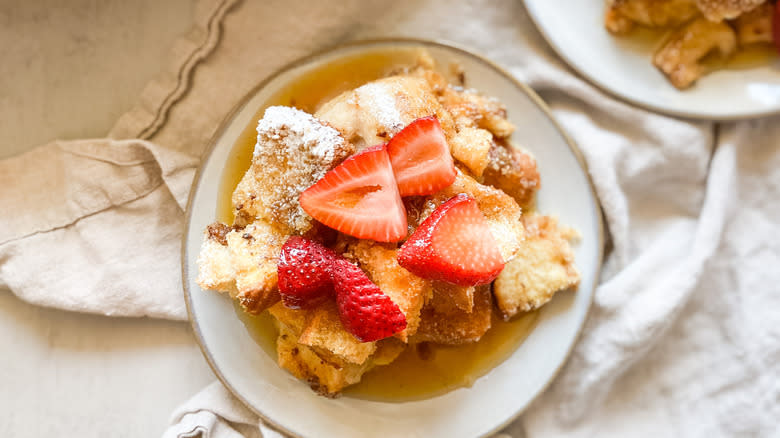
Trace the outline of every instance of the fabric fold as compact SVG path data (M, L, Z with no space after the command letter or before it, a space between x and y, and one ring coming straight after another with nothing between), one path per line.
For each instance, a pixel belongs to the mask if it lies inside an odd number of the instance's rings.
M69 310L119 316L148 316L185 320L186 314L180 291L179 243L188 191L199 159L140 140L122 140L97 139L52 143L15 158L0 161L0 210L14 213L4 216L4 226L0 231L0 284L27 302Z
M5 212L0 230L0 284L31 303L99 314L186 319L180 276L180 241L187 195L196 168L212 136L235 104L264 78L288 62L341 40L403 35L454 41L490 58L533 87L551 107L556 118L581 149L604 211L612 245L583 335L557 379L520 418L504 431L504 436L527 437L722 436L773 436L780 413L780 293L780 274L771 268L780 262L780 167L780 117L718 125L666 117L618 101L579 77L557 57L535 29L521 3L513 0L444 1L343 1L337 9L327 2L200 0L193 29L174 44L169 67L144 90L139 105L120 118L108 136L115 138L53 143L0 163L0 208ZM176 410L164 437L276 436L257 417L216 382Z

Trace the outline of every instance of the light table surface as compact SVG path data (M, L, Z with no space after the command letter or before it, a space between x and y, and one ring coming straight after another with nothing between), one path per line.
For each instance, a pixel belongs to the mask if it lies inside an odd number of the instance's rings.
M172 409L214 379L186 323L136 318L113 318L60 311L27 305L5 289L0 294L0 437L152 437L161 435ZM195 0L68 0L0 0L0 155L2 159L52 140L103 137L119 116L131 108L146 83L164 67L172 42L191 27Z

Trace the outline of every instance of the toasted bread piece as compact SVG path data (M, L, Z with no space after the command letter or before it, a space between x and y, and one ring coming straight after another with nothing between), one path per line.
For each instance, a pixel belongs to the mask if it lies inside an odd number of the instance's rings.
M635 22L620 13L619 9L613 6L608 6L605 13L604 20L605 28L614 35L625 35L635 28Z
M434 115L438 118L447 138L451 138L455 131L451 116L444 110L426 81L420 78L405 76L391 76L386 78L370 82L352 91L348 91L325 103L314 115L340 131L344 137L360 149L387 142L391 137L417 118Z
M296 377L309 383L312 389L322 395L333 397L337 395L344 387L359 382L362 376L373 364L369 361L359 364L344 362L318 354L314 349L296 342L295 334L285 326L280 325L280 334L277 340L277 358L279 366L287 370Z
M458 131L467 128L480 128L488 131L498 138L504 138L509 137L515 128L513 124L507 120L506 107L496 99L482 94L472 89L465 89L461 86L450 85L444 76L427 65L423 64L409 73L426 80L443 107L451 116ZM461 77L460 82L465 81L465 77Z
M455 313L462 312L471 313L474 307L475 286L461 286L441 281L433 281L433 294L429 304L436 309L440 313Z
M689 87L699 78L708 72L699 62L709 53L715 51L725 58L734 53L737 47L736 35L733 29L727 24L723 22L713 22L703 18L697 18L688 24L675 31L655 55L653 59L654 65L666 75L669 80L676 88L681 89Z
M201 288L225 292L235 295L236 291L235 284L235 272L232 262L232 253L227 244L227 234L233 229L225 224L216 222L207 226L197 262L199 267L198 274L196 281Z
M232 229L223 224L213 224L207 228L198 259L199 271L197 281L202 288L215 290L229 293L249 314L258 314L280 300L277 288L276 261L287 236L280 233L273 227L262 221L257 221L242 229Z
M501 190L514 198L522 208L528 209L533 202L535 194L540 187L540 175L537 168L536 160L529 154L509 145L493 143L489 152L489 163L483 174L483 182Z
M279 336L277 340L277 360L280 366L290 372L296 377L308 382L315 391L326 396L336 396L344 387L359 382L363 374L375 366L380 365L386 365L394 361L402 352L406 348L406 344L395 338L388 338L376 342L374 354L359 364L345 360L341 357L321 348L306 345L298 341L302 324L308 311L288 309L279 303L268 310L278 319L274 322L279 330Z
M298 200L301 193L316 182L328 171L355 152L355 147L343 139L336 129L331 128L303 111L287 107L274 106L267 109L257 128L258 136L251 167L244 176L233 194L233 203L238 221L250 222L257 218L263 219L287 233L303 234L312 227L312 219L300 206Z
M732 24L736 30L738 41L740 45L745 45L759 43L773 43L772 19L775 6L770 3L766 3L749 12L740 15Z
M298 342L302 344L330 354L345 362L356 364L363 364L376 349L376 344L372 342L361 342L351 334L345 330L340 320L338 310L334 300L327 300L326 302L314 309L306 310L306 319L299 338Z
M615 26L618 34L623 31L624 24L618 25L616 21L619 16L648 27L658 27L675 26L686 22L699 13L695 0L613 0L609 6L607 18L613 20L606 23L609 30L611 24Z
M515 126L507 120L506 107L494 98L483 95L474 90L454 88L452 92L445 94L441 104L449 111L459 128L474 127L485 129L498 138L507 138L514 132Z
M306 318L307 310L301 309L293 309L287 308L281 301L268 308L268 312L276 319L277 326L280 324L285 326L290 332L294 334L296 341L300 336L306 322Z
M526 239L515 258L506 265L495 281L493 290L498 306L505 318L509 318L520 312L531 311L548 302L556 292L577 286L580 281L580 275L574 264L574 255L569 242L578 236L574 230L558 226L557 220L553 217L537 215L526 215L524 219L526 230Z
M450 186L433 195L426 198L422 207L408 213L408 218L416 222L409 224L413 229L423 221L440 205L457 194L465 193L475 198L481 211L485 216L494 238L505 261L510 260L518 249L523 239L524 232L521 217L521 208L514 199L505 193L495 188L480 184L471 177L458 170L455 182Z
M493 135L488 131L484 129L468 127L464 127L458 131L456 135L449 141L449 144L452 156L461 163L476 177L481 177L489 162L489 153L493 140Z
M437 301L435 297L431 302L423 308L421 322L416 335L412 338L414 342L431 342L449 345L456 345L478 341L491 326L492 310L491 294L489 285L483 285L476 288L474 296L474 306L471 312L467 312L448 306L444 308L436 307Z
M377 348L375 353L371 356L370 360L373 365L386 365L391 363L407 348L407 344L395 337L391 337L380 340L376 342Z
M767 1L765 0L696 0L697 5L706 18L712 21L717 22L727 19L733 19L756 8Z
M360 240L348 245L345 256L355 261L365 271L367 275L400 309L407 318L407 328L395 335L404 342L415 333L419 325L420 311L432 291L431 282L416 276L399 265L397 261L397 249L389 246L366 240Z

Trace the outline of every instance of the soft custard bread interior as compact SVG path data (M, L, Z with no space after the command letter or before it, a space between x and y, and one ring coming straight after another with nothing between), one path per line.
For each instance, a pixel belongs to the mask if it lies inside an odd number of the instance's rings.
M259 123L257 143L251 165L232 195L235 218L233 225L215 223L206 230L200 255L198 282L203 288L226 292L239 301L246 312L256 314L268 308L279 330L277 349L279 365L324 395L336 395L346 386L359 382L363 374L375 366L391 363L410 343L427 342L456 345L478 341L490 327L496 303L505 316L536 307L558 290L576 284L569 243L553 221L524 218L523 208L531 206L540 182L535 158L509 145L508 138L515 128L506 118L506 110L500 102L469 89L452 84L433 68L433 61L423 54L418 65L350 90L323 104L313 116L291 108L271 107ZM402 268L397 262L398 244L385 244L353 238L324 228L301 209L298 200L300 194L343 160L363 148L385 142L415 119L433 115L439 119L458 169L454 184L432 195L405 198L410 233L440 205L459 193L471 194L486 219L504 260L509 261L501 288L496 288L496 300L489 285L467 287L423 279ZM278 300L276 263L282 246L290 235L302 235L328 242L332 249L357 264L400 309L408 320L406 329L389 338L374 342L360 342L342 326L336 304L331 300L311 309L289 309ZM511 281L526 281L526 277L534 279L532 285L514 288ZM543 278L548 272L555 274L554 281Z
M200 287L227 293L239 302L243 309L251 314L258 314L281 299L277 287L276 261L286 236L264 221L258 220L241 229L228 227L224 224L216 223L209 226L205 232L204 239L197 262L199 266L197 281Z
M714 22L700 17L676 30L656 53L653 59L653 64L666 75L671 83L678 88L687 88L707 72L707 68L699 63L708 54L714 51L719 53L724 59L734 53L737 48L737 39L734 30L727 24L723 22Z
M257 128L258 135L251 166L238 185L232 199L237 218L240 223L264 219L290 234L303 234L312 227L312 219L301 207L298 201L301 193L320 179L327 172L356 151L355 146L343 139L338 131L316 119L308 113L289 107L274 106L267 109Z
M526 231L526 239L515 258L507 264L494 283L494 293L498 307L505 318L510 318L521 312L527 312L538 308L547 303L556 292L577 286L580 281L580 274L574 263L574 255L570 243L578 238L577 231L560 225L554 217L540 215L525 215L524 220Z

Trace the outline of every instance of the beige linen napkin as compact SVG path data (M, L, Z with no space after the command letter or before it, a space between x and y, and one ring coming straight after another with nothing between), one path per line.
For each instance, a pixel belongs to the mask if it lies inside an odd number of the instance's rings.
M505 434L518 437L524 428L529 437L585 436L773 436L780 411L780 273L776 268L780 255L780 118L725 124L684 121L633 108L602 93L579 78L554 55L531 24L520 2L513 0L346 1L342 2L201 0L195 28L174 47L171 68L147 88L138 107L121 118L110 134L114 138L143 140L99 140L56 143L0 164L0 170L16 176L0 185L0 205L10 214L0 238L0 281L24 299L47 305L91 312L183 318L178 249L185 193L195 165L223 117L256 83L288 61L339 41L373 36L398 35L446 39L468 46L500 63L538 91L582 149L604 208L612 246L585 330L570 360L554 383ZM237 436L261 424L251 412L240 407L220 385L215 383L178 409L165 436ZM9 180L23 180L21 195L6 189Z

